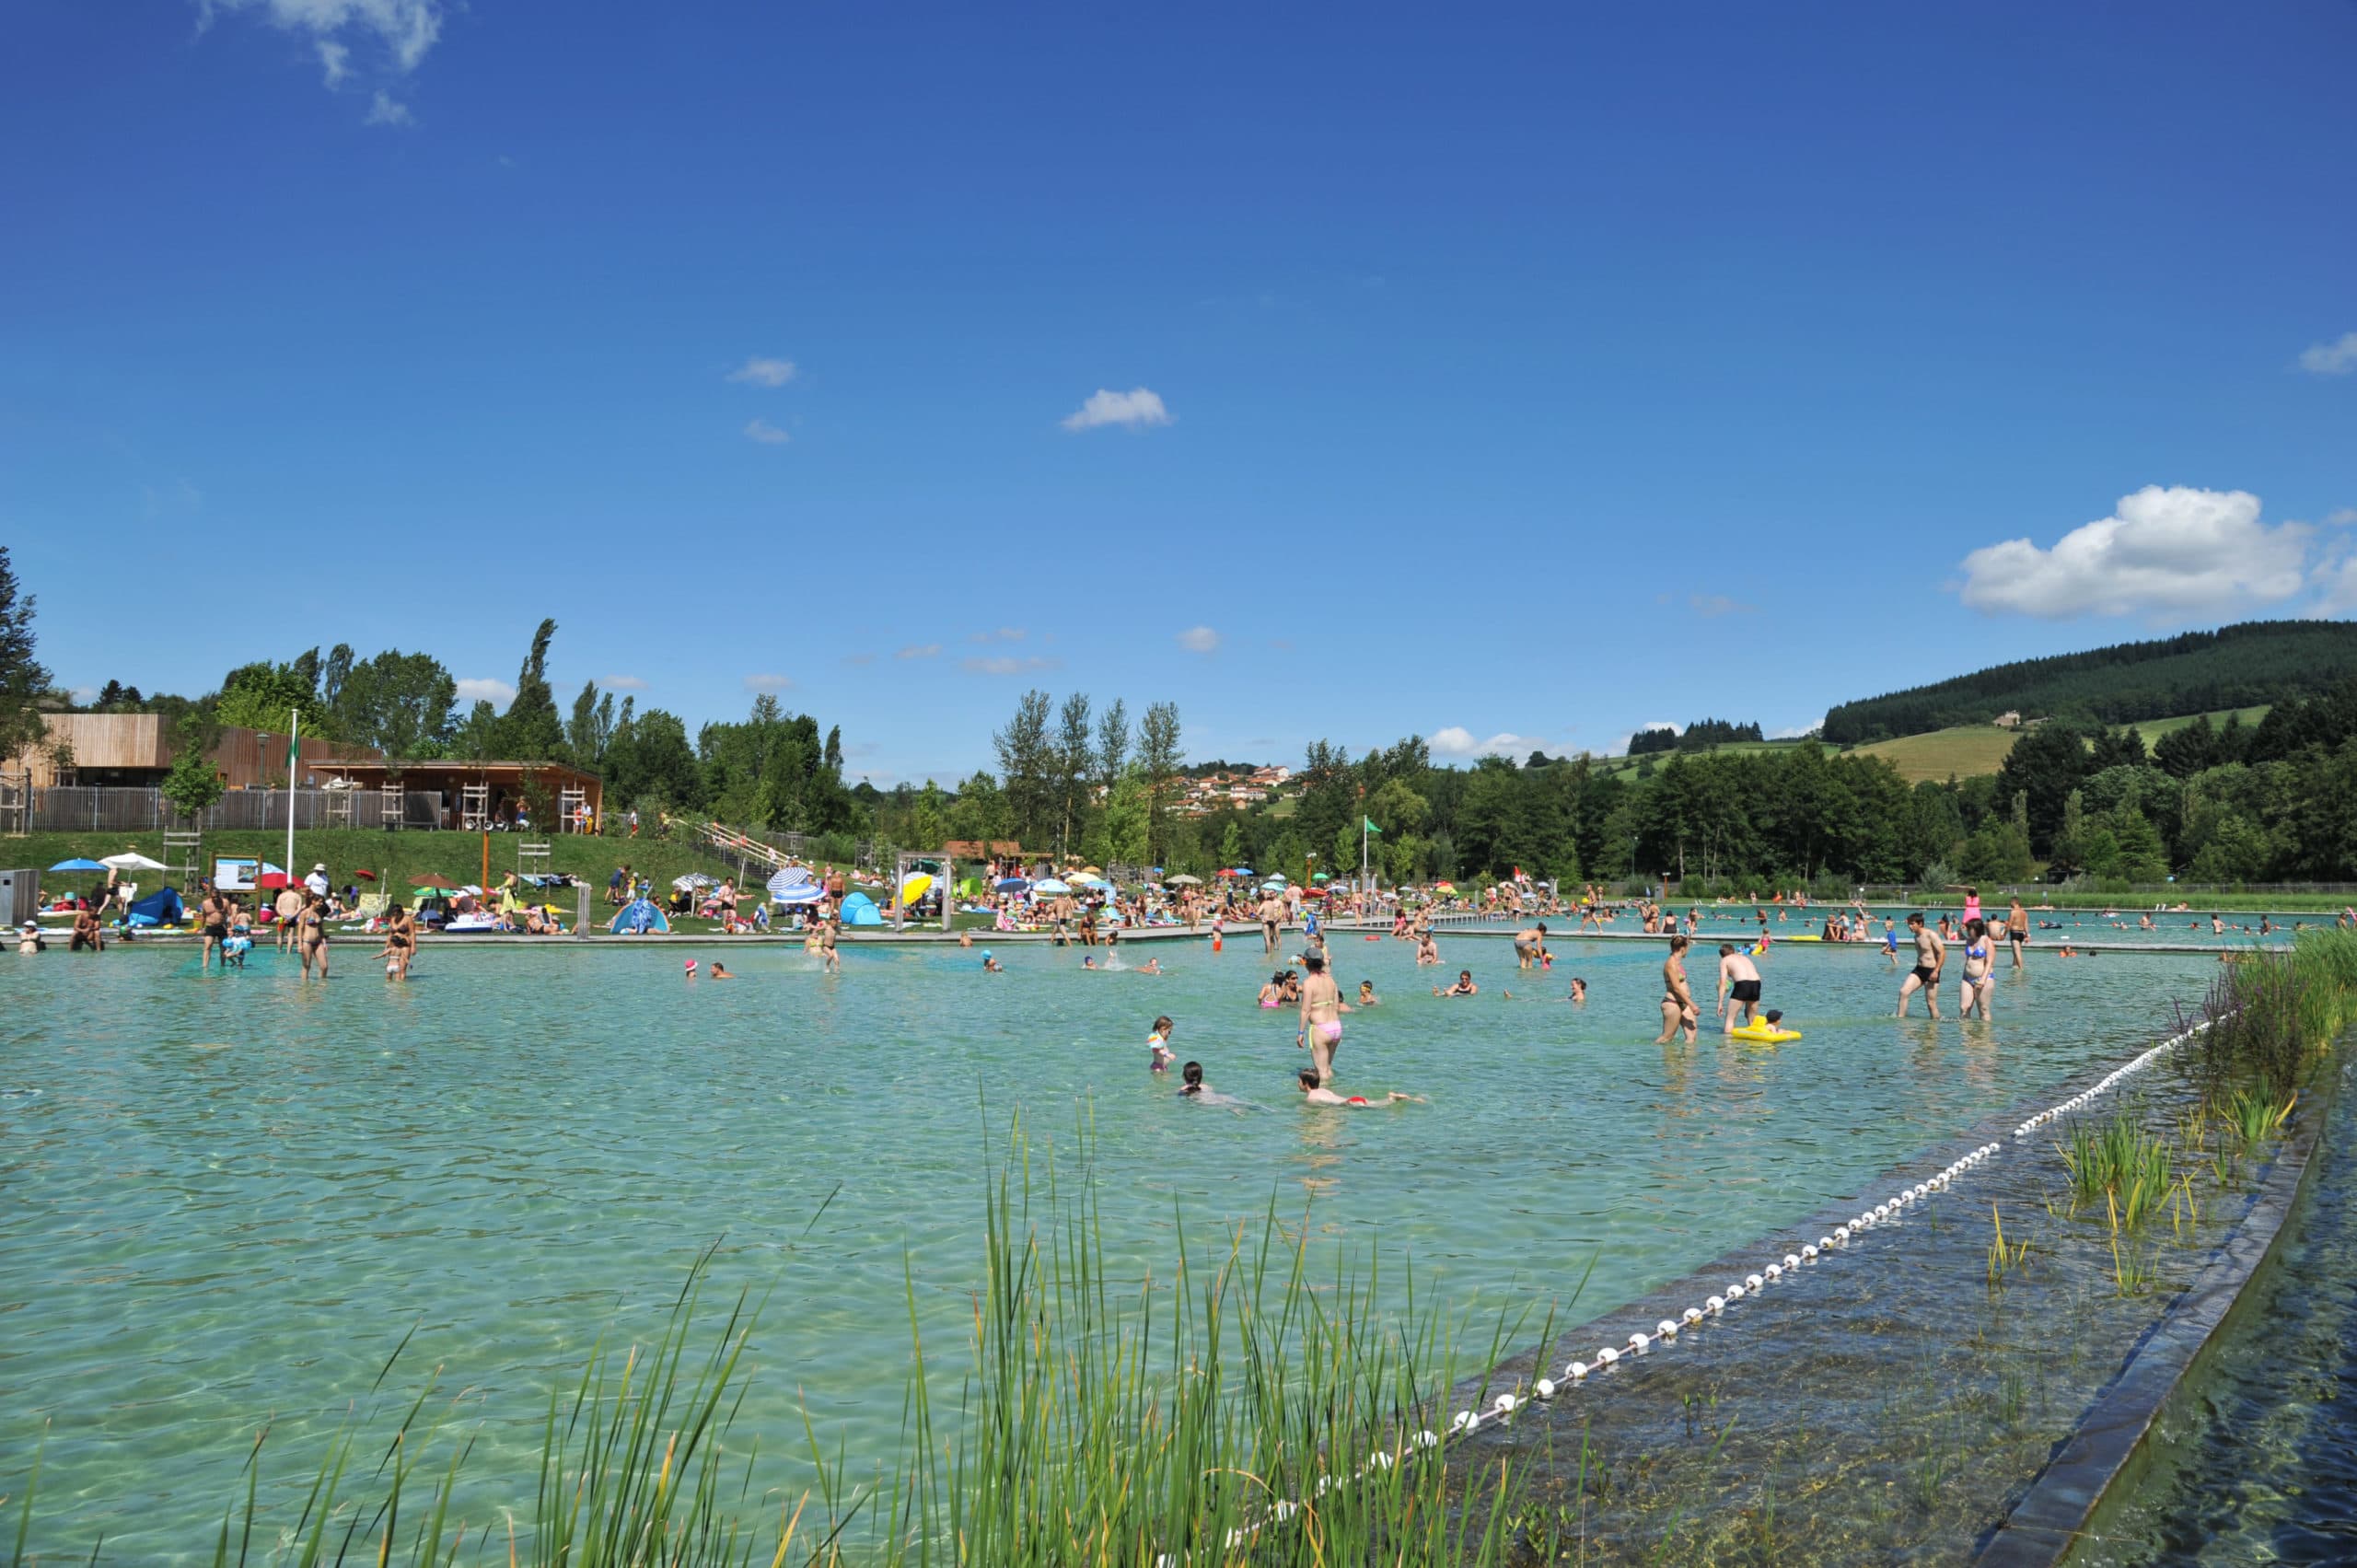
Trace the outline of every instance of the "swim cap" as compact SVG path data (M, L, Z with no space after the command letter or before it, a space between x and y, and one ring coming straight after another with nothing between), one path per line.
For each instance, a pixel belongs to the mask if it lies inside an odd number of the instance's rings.
M689 958L685 960L685 971L691 973L698 968L696 959Z

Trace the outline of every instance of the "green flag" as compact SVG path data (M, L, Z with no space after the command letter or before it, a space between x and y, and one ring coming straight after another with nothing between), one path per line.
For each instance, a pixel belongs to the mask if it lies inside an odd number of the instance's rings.
M1382 830L1369 819L1364 819L1364 830L1369 833L1375 833L1379 834Z

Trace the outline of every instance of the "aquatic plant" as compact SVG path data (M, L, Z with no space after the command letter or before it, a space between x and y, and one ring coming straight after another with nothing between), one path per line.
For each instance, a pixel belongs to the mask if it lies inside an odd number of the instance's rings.
M2223 1121L2242 1152L2247 1154L2279 1133L2296 1105L2296 1095L2277 1106L2271 1097L2255 1088L2247 1087L2234 1091L2222 1109Z
M2073 1211L2101 1197L2115 1203L2115 1213L2131 1228L2139 1225L2164 1203L2175 1186L2169 1144L2164 1137L2146 1133L2138 1121L2122 1112L2096 1131L2084 1121L2074 1123L2069 1145L2056 1145L2071 1179Z
M1994 1237L1988 1255L1988 1278L1991 1287L2002 1286L2008 1273L2019 1272L2026 1264L2032 1246L2027 1240L2009 1244L2003 1233L2001 1214L1996 1204L1991 1203L1991 1211Z
M2192 1060L2194 1071L2209 1092L2217 1096L2235 1084L2257 1082L2280 1099L2298 1089L2318 1054L2357 1015L2357 931L2303 932L2288 953L2250 953L2224 965L2202 1001L2201 1015L2206 1027L2197 1037Z

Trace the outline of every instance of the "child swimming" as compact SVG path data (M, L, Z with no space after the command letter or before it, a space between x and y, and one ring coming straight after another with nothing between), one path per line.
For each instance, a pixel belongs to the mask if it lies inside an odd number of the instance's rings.
M1362 1007L1368 1007L1381 1005L1372 980L1361 981L1355 1005Z
M1316 1068L1303 1068L1297 1076L1306 1103L1314 1105L1361 1108L1411 1102L1422 1103L1422 1098L1398 1091L1389 1091L1380 1102L1359 1096L1343 1096L1321 1086Z
M1167 1016L1160 1016L1155 1020L1148 1042L1150 1056L1150 1070L1156 1073L1167 1072L1170 1063L1176 1060L1174 1051L1167 1042L1174 1028L1173 1020Z

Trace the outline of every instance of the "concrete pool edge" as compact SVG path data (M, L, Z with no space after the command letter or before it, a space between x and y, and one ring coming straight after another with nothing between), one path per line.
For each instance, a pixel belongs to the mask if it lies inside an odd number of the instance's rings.
M2098 1525L2123 1501L2145 1469L2153 1430L2181 1390L2190 1385L2250 1297L2249 1286L2267 1270L2297 1208L2340 1085L2340 1047L2337 1044L2313 1080L2306 1110L2263 1177L2252 1205L2204 1270L2152 1326L2113 1381L2082 1416L2049 1461L1974 1559L1974 1568L2045 1568L2066 1562L2081 1544L2099 1538Z

